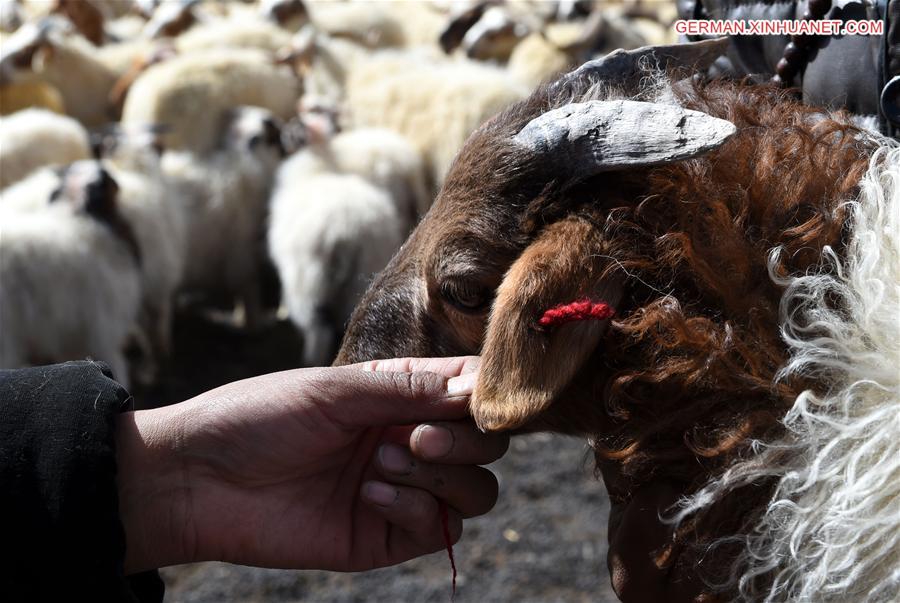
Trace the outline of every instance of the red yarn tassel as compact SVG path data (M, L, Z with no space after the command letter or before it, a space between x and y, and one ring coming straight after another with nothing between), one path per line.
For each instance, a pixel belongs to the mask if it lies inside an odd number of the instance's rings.
M538 321L538 325L545 327L557 326L571 322L586 320L599 320L611 318L615 314L615 310L606 303L601 301L595 302L587 298L554 306L546 310Z
M448 509L445 501L439 499L439 510L443 531L443 535L451 566L452 572L452 587L451 602L455 597L456 590L457 570L454 557L452 541L449 526L449 518Z

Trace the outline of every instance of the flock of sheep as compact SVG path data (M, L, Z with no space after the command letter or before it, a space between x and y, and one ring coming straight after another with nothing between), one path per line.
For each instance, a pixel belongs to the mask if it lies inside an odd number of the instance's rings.
M478 125L504 107L527 96L538 83L579 62L612 50L672 41L666 22L675 6L647 13L639 0L499 2L317 2L294 0L215 2L208 0L1 0L0 17L0 368L92 357L109 363L120 382L152 383L171 347L172 315L181 304L224 295L235 302L234 323L250 330L269 320L261 302L260 266L271 260L281 281L283 309L303 336L303 365L330 363L348 318L373 275L383 268L430 205L457 150Z

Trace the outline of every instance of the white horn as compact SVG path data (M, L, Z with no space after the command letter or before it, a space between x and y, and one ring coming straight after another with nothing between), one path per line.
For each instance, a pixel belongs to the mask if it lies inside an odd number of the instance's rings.
M661 165L698 156L719 147L735 133L736 129L730 122L699 112L672 105L624 100L571 103L545 113L534 119L512 138L514 143L552 162L559 167L585 177L596 173L640 166Z

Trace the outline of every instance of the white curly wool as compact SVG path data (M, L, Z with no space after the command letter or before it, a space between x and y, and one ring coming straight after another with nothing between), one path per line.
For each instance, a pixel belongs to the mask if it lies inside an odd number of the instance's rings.
M900 600L900 148L886 143L874 155L857 199L852 204L850 235L843 258L826 247L819 272L775 280L787 288L782 299L782 333L791 350L791 361L781 370L780 378L795 374L814 376L828 389L821 397L808 391L799 396L783 420L787 434L778 442L755 442L755 458L740 463L692 497L683 501L673 520L677 522L707 507L727 492L765 477L778 478L775 492L732 570L731 586L738 586L742 599L750 601L883 602ZM761 575L774 580L755 580Z

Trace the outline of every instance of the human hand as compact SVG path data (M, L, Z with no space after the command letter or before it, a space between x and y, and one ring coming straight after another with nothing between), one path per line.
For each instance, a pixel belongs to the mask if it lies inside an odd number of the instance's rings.
M465 418L478 358L385 360L348 367L286 371L229 384L173 406L121 415L117 431L120 509L127 536L126 573L191 561L218 560L263 567L357 571L395 564L445 547L437 500L447 501L451 536L455 542L461 535L463 518L486 513L497 500L497 481L488 470L477 466L500 458L508 446L507 436L481 433ZM449 381L458 391L446 389Z

